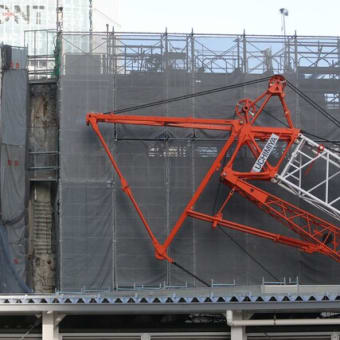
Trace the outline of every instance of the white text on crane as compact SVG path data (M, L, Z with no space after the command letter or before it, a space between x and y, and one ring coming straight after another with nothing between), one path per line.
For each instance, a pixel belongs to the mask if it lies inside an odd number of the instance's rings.
M262 151L260 155L256 161L251 171L254 172L260 172L265 163L274 149L280 137L273 133L267 142Z

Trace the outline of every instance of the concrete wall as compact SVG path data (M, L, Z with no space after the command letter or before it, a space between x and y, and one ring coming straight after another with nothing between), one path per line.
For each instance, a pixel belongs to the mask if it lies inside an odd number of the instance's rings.
M55 243L56 238L55 233L55 222L54 205L56 188L57 170L57 142L58 126L56 110L56 84L52 83L46 84L31 84L30 89L30 109L31 115L29 139L29 157L30 179L31 185L29 207L29 259L30 285L35 292L50 293L55 290L55 272L56 268L55 257L56 250Z

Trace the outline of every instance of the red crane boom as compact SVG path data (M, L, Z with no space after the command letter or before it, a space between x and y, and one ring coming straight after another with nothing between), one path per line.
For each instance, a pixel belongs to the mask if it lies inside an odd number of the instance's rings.
M236 106L237 119L231 120L190 118L173 118L169 117L109 114L97 113L88 113L86 119L87 124L92 126L104 148L121 182L122 188L133 204L153 244L156 257L161 260L166 260L173 263L173 259L169 257L167 250L186 219L193 218L211 223L213 228L220 226L247 233L283 244L295 247L307 253L317 252L328 256L340 262L340 253L339 247L340 228L282 199L271 194L249 182L256 180L275 181L280 168L292 147L300 138L300 130L293 126L291 115L286 103L284 90L286 83L284 77L277 75L270 78L267 90L254 100L246 99L241 100ZM208 171L176 222L163 244L158 241L135 198L131 189L128 184L101 133L98 123L126 124L154 126L164 126L210 130L229 131L230 135ZM296 233L297 237L289 237L231 221L223 218L223 211L234 193L238 193L253 203L259 208ZM215 215L206 214L195 210L196 203L216 171L220 171L220 180L231 189L225 200ZM273 127L254 125L272 97L278 97L283 109L283 114L288 127ZM247 171L236 171L234 167L235 159L243 146L248 147L256 161L253 167ZM279 141L284 142L285 146L279 158L273 161L269 158L271 153ZM233 150L225 166L221 166L227 153Z

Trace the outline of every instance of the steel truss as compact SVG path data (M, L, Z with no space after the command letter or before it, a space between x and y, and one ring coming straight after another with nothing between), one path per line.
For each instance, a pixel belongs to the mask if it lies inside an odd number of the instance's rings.
M130 116L114 114L90 113L86 117L87 124L92 126L104 148L121 182L123 191L127 194L138 214L153 244L155 251L155 255L158 259L176 263L168 254L167 250L186 219L190 217L211 223L213 228L220 226L244 232L276 242L294 247L309 253L317 252L328 256L340 262L340 251L339 247L340 233L340 228L250 183L249 181L272 181L276 178L280 168L285 161L294 144L300 136L300 130L294 127L289 110L286 103L284 89L287 81L281 76L272 76L269 81L268 89L254 100L246 99L241 100L236 106L237 119L231 120L215 119L181 118L142 116ZM178 219L166 240L161 244L154 235L149 224L135 198L127 180L123 175L100 131L97 123L126 124L216 130L228 131L230 135L189 202ZM231 198L236 193L245 197L260 209L280 222L291 230L296 233L297 237L290 237L234 222L223 218L223 212ZM195 205L213 176L219 170L221 182L230 187L230 191L215 215L209 215L195 210ZM282 107L286 126L282 127L276 127L260 126L256 124L259 117L272 97L278 97ZM242 147L247 147L253 156L255 163L253 168L243 171L236 171L233 166L238 154ZM278 159L271 160L270 155L278 141L286 145ZM222 164L228 152L232 153L226 165L222 168ZM326 149L322 147L322 156ZM261 147L264 141L266 145Z
M339 192L336 187L336 182L340 177L340 157L335 153L301 134L300 133L295 147L286 165L280 174L276 176L279 185L290 191L316 207L322 210L331 216L339 220L340 218L340 197ZM319 168L318 177L313 176L312 184L308 182L312 168Z

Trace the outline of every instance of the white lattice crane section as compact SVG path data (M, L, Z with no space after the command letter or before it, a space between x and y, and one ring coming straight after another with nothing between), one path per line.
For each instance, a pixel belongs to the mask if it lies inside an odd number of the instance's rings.
M282 172L276 176L279 185L292 192L309 203L322 210L339 221L340 219L340 156L335 152L330 150L301 134L300 134L295 146L289 159Z

